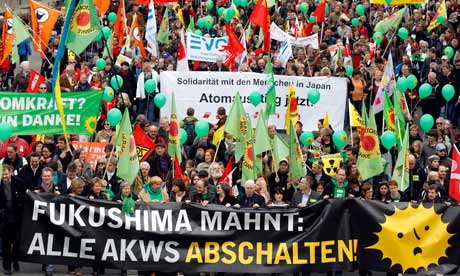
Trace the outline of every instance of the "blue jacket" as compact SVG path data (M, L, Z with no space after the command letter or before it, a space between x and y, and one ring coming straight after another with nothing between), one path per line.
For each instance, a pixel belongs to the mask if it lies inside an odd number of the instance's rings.
M18 54L21 56L27 55L31 55L32 53L29 41L26 39L18 45Z

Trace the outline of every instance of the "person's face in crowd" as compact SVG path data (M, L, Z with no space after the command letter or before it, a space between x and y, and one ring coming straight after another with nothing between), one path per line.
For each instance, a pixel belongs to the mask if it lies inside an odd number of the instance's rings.
M447 174L448 170L446 167L442 166L441 168L441 165L438 171L439 177L439 178L443 180L446 179Z
M175 193L179 193L180 191L180 189L178 185L173 185L172 187L172 191Z
M438 169L439 167L439 160L433 160L431 163L431 168L434 169Z
M330 135L323 135L322 138L323 143L328 144L331 142Z
M375 70L374 79L375 81L380 82L382 78L382 72L378 70L376 72Z
M158 128L155 126L153 125L149 127L148 132L147 134L153 139L155 139L158 133Z
M124 196L129 196L131 192L131 186L129 185L125 185L122 189L122 191L121 191Z
M285 162L281 162L279 166L279 171L283 173L288 171L288 164Z
M443 67L442 69L442 73L444 76L448 76L450 73L450 69L447 67Z
M268 133L269 137L273 139L276 133L276 129L275 127L272 127L268 128Z
M205 152L204 156L206 164L207 163L213 162L212 161L212 157L211 153L207 152Z
M265 70L265 63L264 59L260 59L257 61L257 65L261 70Z
M418 134L418 130L415 128L410 128L410 136L412 137L416 137Z
M76 178L77 177L77 173L72 171L68 171L70 172L67 172L67 177L72 180Z
M168 63L167 70L168 71L174 71L174 66L171 62L169 65Z
M396 185L391 185L390 188L390 193L393 195L397 195L398 193L398 186Z
M185 166L186 172L189 176L191 172L194 168L195 167L188 164L186 164L186 168Z
M76 195L81 195L84 189L84 186L78 186L73 193Z
M66 149L66 146L65 141L60 140L59 139L57 143L57 147L60 151L61 149L61 151Z
M43 148L43 144L41 143L37 143L35 146L35 152L40 153L41 153Z
M383 185L379 187L379 191L382 196L383 196L387 195L388 191L388 187L385 185Z
M411 170L415 168L416 164L416 159L413 155L409 155L408 160L409 165L409 169L411 169Z
M44 171L43 173L42 171L42 182L46 184L48 184L52 183L52 180L53 176L52 172L48 171Z
M85 150L81 150L80 153L79 158L81 161L85 161L86 159L86 155L87 155Z
M316 162L312 164L312 170L315 175L318 175L322 173L322 169L320 165Z
M274 201L277 202L282 202L283 200L283 194L280 192L276 192L274 196Z
M338 183L342 183L344 182L346 178L346 174L345 170L341 169L340 168L337 172L336 177L336 182Z
M156 146L155 151L158 156L163 156L165 153L165 148L163 147L157 147Z
M435 200L437 197L437 193L435 189L428 189L428 199L431 200Z
M150 184L153 190L157 191L161 189L161 182L157 181L153 181L155 182L150 182Z
M223 62L223 58L220 56L216 58L216 62L217 66L220 66L218 67L222 66Z
M436 142L437 141L437 137L435 136L428 135L428 140L430 144L431 142L431 144Z
M47 92L48 88L47 90L47 85L45 83L41 83L43 84L40 84L39 88L39 92L42 93L43 93Z
M354 162L356 161L354 156L351 150L349 150L346 152L347 158L350 162Z
M147 166L142 166L141 169L142 176L145 178L146 177L148 177L149 169Z
M207 192L207 188L204 181L203 180L199 180L198 182L197 180L196 186L196 190L198 194L205 194Z
M76 173L77 175L81 175L82 173L82 171L83 167L81 162L77 162L76 165Z
M111 162L109 162L107 166L107 171L111 173L112 173L116 170L116 166Z
M447 154L446 149L441 149L443 150L438 150L437 153L437 155L441 157L441 158L446 156Z
M203 157L205 152L203 148L198 148L197 151L196 155L198 156L198 159L202 159L200 158Z
M163 118L161 119L160 120L160 128L164 129L168 129L169 123L167 119Z
M246 196L250 197L254 195L255 189L255 184L253 183L246 183L245 188L245 190Z
M14 148L10 147L7 147L7 156L8 158L13 160L14 159L16 158L16 150L15 152Z
M96 182L93 186L92 190L95 194L99 194L102 190L102 186L100 182Z
M223 196L225 195L225 191L223 190L221 185L219 183L216 187L217 193L219 195L223 195Z
M50 158L51 156L51 154L50 150L46 147L45 146L42 150L42 156L45 158Z
M357 167L354 163L351 167L350 172L351 174L356 175L358 171L357 172Z
M303 191L308 192L310 189L310 184L306 178L304 176L300 181L299 185L299 189Z
M373 198L373 191L372 186L370 189L365 192L365 199L368 200L372 200Z
M194 177L193 175L192 181L192 185L196 185L200 179L201 178L197 175L195 175Z
M85 74L81 74L80 79L80 83L86 84L88 81L88 76Z

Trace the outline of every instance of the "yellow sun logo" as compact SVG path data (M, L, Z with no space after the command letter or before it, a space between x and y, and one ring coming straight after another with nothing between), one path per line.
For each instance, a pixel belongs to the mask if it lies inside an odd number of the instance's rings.
M442 215L436 213L433 206L426 208L421 204L415 208L410 204L406 209L399 209L395 207L395 212L391 215L385 215L385 222L380 225L382 229L377 234L378 242L366 248L378 250L382 253L382 260L388 258L391 262L390 266L400 265L403 273L410 269L418 270L421 268L428 269L429 264L439 265L439 258L446 257L446 251L450 245L448 241L453 234L448 233L447 228L448 224L443 222L441 218Z
M95 116L90 116L85 122L85 127L87 131L91 134L93 134L95 132L96 128L97 120Z

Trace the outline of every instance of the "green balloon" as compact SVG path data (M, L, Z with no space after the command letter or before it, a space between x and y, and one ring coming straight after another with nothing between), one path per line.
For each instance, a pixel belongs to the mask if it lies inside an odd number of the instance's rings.
M404 77L399 77L399 79L397 81L397 87L400 92L403 93L409 88L408 85L407 79Z
M120 121L122 117L122 115L121 111L117 108L113 108L108 112L107 116L107 120L112 127L116 126Z
M383 34L380 32L375 32L373 36L373 38L374 42L378 45L382 43L381 42L383 41Z
M204 28L205 26L205 19L203 18L199 18L197 21L197 26L200 28Z
M246 8L248 4L248 0L240 0L240 6L244 8Z
M262 97L261 93L258 91L253 91L249 96L250 103L256 107L257 106L260 104Z
M166 103L166 97L163 93L160 93L156 94L154 98L154 102L155 106L157 106L160 110Z
M362 16L365 12L365 7L361 4L360 4L356 6L356 12L358 16Z
M387 130L381 135L380 139L383 146L388 150L392 149L396 143L396 138L395 134L391 131Z
M357 27L358 26L360 21L359 18L353 18L351 21L352 28L353 27Z
M224 9L224 10L221 15L221 17L225 20L226 20L227 14L227 9Z
M183 145L186 141L188 137L187 132L186 133L185 129L181 128L179 130L180 140L180 144Z
M444 55L446 55L450 60L454 54L454 50L451 46L447 46L444 50L443 53L444 51Z
M117 17L116 13L112 12L111 11L108 15L108 17L107 17L109 22L113 23L115 22Z
M325 13L329 13L329 5L327 2L325 8Z
M333 141L335 145L338 149L342 149L347 143L348 139L346 132L342 130L335 130L333 134Z
M433 126L434 124L434 120L432 116L433 115L428 114L424 114L420 119L420 125L422 129L424 132L428 132Z
M351 65L347 65L345 69L346 69L346 73L350 78L352 75L354 70L352 66Z
M442 95L444 99L448 102L449 101L454 97L455 91L454 87L450 84L447 84L443 86L442 91Z
M409 33L407 29L403 27L401 27L398 31L398 36L403 40L407 39Z
M204 27L209 30L210 29L211 29L214 24L214 20L212 16L209 15L204 18Z
M419 98L422 99L426 98L431 95L432 91L432 86L430 84L426 83L425 83L421 85L419 89Z
M301 143L305 146L309 146L313 143L314 139L314 134L310 131L306 131L301 134L300 139Z
M0 141L5 141L9 138L10 138L13 133L13 126L9 123L1 123L0 126Z
M228 8L227 11L227 17L229 20L233 19L236 13L235 9L233 8Z
M312 23L315 23L316 21L316 17L312 15L309 17L309 21Z
M123 79L120 75L116 75L111 78L110 83L113 89L114 89L118 91L123 85Z
M240 6L240 0L233 0L233 4L236 6Z
M196 34L202 36L203 34L201 30L197 29L193 32Z
M385 1L389 6L391 4L392 0L385 0Z
M223 11L224 13L225 8L224 7L220 7L218 10L218 15L221 16L222 16Z
M445 21L445 17L441 15L438 15L436 19L439 24L443 24Z
M304 2L300 4L300 9L303 14L306 14L307 13L309 8L307 3Z
M106 102L111 102L114 97L115 93L113 89L109 86L105 87L104 91L103 98Z
M205 121L201 120L200 120L195 123L195 132L199 138L202 138L209 134L209 123Z
M102 29L102 33L105 40L107 40L110 36L112 32L110 28L108 26L104 26Z
M418 82L417 78L413 75L412 74L410 75L406 78L407 85L410 90L412 90L417 86Z
M150 79L145 82L144 87L147 93L150 94L154 92L157 86L156 80L155 82L153 79Z
M102 58L100 58L96 61L96 65L97 69L102 70L104 70L106 65L106 61Z
M214 6L214 2L211 0L207 0L206 3L206 7L207 11L208 11L212 10Z
M318 89L314 88L313 88L308 91L308 99L312 104L316 104L320 99L320 93Z

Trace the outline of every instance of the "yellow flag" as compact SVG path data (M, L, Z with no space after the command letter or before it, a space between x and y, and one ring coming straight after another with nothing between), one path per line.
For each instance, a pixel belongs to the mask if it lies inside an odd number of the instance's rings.
M68 148L70 148L70 144L69 144L66 126L65 116L62 101L61 89L60 84L60 76L59 69L58 67L57 81L56 79L55 86L55 96L56 104L61 120L64 135L66 143Z
M290 131L290 128L291 120L294 128L298 120L298 110L296 93L293 84L291 84L290 87L288 97L288 104L286 113L285 124L286 133L289 135Z
M439 15L440 16L443 16L446 21L447 19L447 15L445 2L446 1L442 0L440 5L436 13L431 20L430 24L427 29L428 33L429 32L440 25L440 24L437 19Z
M348 101L349 108L350 120L352 127L361 127L365 125L365 123L361 116L357 111L350 101Z
M175 4L177 5L173 8L176 10L177 16L179 20L182 24L183 27L185 27L185 24L183 16L183 10L180 6L179 4Z
M330 128L329 119L328 112L326 112L323 122L323 128Z
M219 143L224 137L224 126L219 127L214 133L212 141L212 145L213 144L217 146Z

